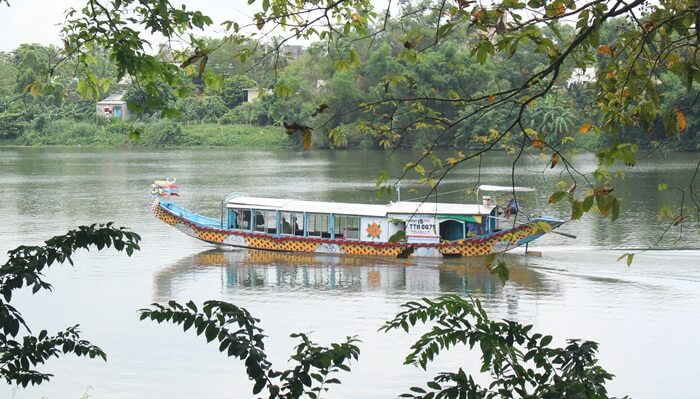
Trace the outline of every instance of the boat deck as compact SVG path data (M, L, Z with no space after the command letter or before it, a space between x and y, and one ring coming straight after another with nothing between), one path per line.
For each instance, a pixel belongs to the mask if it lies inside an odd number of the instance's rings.
M221 220L216 219L200 215L200 214L192 212L171 202L161 202L161 206L169 210L175 214L191 222L205 227L218 229L222 229L223 227Z

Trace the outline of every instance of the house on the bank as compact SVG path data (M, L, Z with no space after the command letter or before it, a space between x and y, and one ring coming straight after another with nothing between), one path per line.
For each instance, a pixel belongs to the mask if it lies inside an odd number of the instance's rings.
M268 89L254 88L244 88L244 102L253 102L259 99L263 95L268 95L272 94L272 90Z
M118 93L109 96L96 104L96 112L98 116L102 116L119 119L125 121L129 119L129 113L126 100L124 99L125 95L124 93Z

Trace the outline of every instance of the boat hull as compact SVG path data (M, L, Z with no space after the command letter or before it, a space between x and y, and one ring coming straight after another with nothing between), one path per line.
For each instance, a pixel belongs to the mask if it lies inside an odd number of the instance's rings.
M374 256L405 257L432 257L461 256L465 257L484 256L494 253L501 253L526 244L545 234L541 227L534 224L521 225L482 236L453 241L437 243L405 243L375 242L291 236L274 236L268 234L212 227L174 209L170 202L162 203L157 198L152 205L152 211L158 218L189 236L215 245L276 251ZM540 220L555 228L564 223L560 220L544 218Z

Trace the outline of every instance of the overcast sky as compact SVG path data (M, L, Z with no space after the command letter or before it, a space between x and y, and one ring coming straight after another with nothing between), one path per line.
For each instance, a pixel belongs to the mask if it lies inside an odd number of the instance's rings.
M60 25L65 19L65 10L72 7L80 10L86 3L86 0L9 0L10 8L4 2L0 2L0 51L9 51L15 49L20 43L60 44L59 34L60 30ZM180 1L174 0L173 4L186 4L188 8L197 9L210 16L216 25L224 20L233 19L240 22L248 22L257 8L247 5L247 0L190 0ZM212 31L207 34L214 35L216 31Z

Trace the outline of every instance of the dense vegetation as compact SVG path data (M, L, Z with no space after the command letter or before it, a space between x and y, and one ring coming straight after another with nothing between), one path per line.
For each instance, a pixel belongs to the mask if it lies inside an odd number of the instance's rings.
M0 53L0 143L27 145L97 145L101 146L140 145L152 146L173 145L199 146L240 145L258 147L277 147L293 144L294 140L280 133L280 129L270 126L253 126L246 120L225 115L228 109L224 102L228 92L224 90L213 95L194 96L176 100L167 86L163 86L164 97L182 110L181 118L173 119L162 118L158 109L144 111L133 120L125 122L95 115L95 99L87 99L80 94L81 86L69 70L75 65L62 64L56 67L58 52L55 47L32 44L22 46L9 53ZM138 89L130 84L116 82L116 71L103 51L95 54L95 72L105 93L126 92L128 100L141 101ZM41 93L32 93L32 86L46 74L53 64L51 86L43 88ZM143 132L137 144L128 134L132 130Z
M117 80L118 72L106 51L91 50L88 63L93 86L76 78L76 62L59 62L61 51L55 47L32 44L23 45L9 53L0 53L0 142L20 144L111 145L135 144L126 133L132 130L144 133L140 145L241 145L274 146L299 143L295 136L285 137L283 126L305 126L315 130L314 145L323 148L374 148L397 147L426 148L439 138L438 147L465 149L482 145L499 133L493 128L506 125L514 110L502 107L486 113L467 125L444 130L426 121L416 122L415 114L446 100L456 102L461 98L478 96L519 86L525 77L546 67L548 61L533 42L523 43L511 57L489 56L473 48L484 37L482 32L449 35L437 44L427 41L436 19L430 13L414 13L411 18L391 20L369 32L375 39L362 41L352 35L338 40L332 49L319 42L303 50L278 43L260 43L250 38L204 39L208 48L217 49L207 55L206 71L189 75L187 69L178 71L181 86L160 84L150 89L127 77ZM596 134L591 127L604 125L604 116L596 102L597 82L576 82L574 62L564 63L549 93L528 105L523 119L525 127L538 131L547 143L565 148L593 149L611 143L612 137ZM657 119L645 130L637 124L626 125L615 138L648 149L659 147L687 151L700 150L700 112L692 105L699 92L693 83L690 88L677 76L668 72L657 75L662 109L674 119L674 111L683 107L685 128L668 135L668 120ZM136 118L127 124L95 116L95 100L116 92L125 92ZM385 98L434 98L416 109L400 110L401 101L394 103L393 113L385 104L370 105ZM605 42L616 43L618 30L628 22L621 18L605 21L600 34ZM439 118L457 120L471 113L477 108L466 103L462 106L443 106ZM544 37L572 36L576 30L573 25L563 24L548 29ZM260 88L263 97L253 102L245 102L244 88ZM596 60L588 63L589 73L604 68L607 54L598 54ZM157 57L168 62L174 55L164 49ZM349 60L341 52L351 48ZM384 126L390 118L394 129ZM271 58L270 47L279 50ZM513 143L509 136L503 143ZM242 61L241 53L249 54Z

